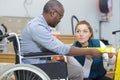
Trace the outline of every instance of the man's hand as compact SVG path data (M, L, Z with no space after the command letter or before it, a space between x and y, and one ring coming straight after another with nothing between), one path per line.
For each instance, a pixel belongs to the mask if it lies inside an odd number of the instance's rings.
M90 51L90 55L92 55L94 57L100 57L102 54L99 50L95 49L89 49Z

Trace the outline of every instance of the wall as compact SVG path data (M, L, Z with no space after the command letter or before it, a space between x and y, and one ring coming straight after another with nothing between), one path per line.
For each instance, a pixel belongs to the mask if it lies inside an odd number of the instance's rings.
M95 35L95 38L99 38L99 25L100 13L98 7L98 0L58 0L64 5L65 11L65 12L64 16L61 21L58 25L57 30L61 32L59 33L66 34L72 34L71 23L71 16L73 15L77 16L79 20L83 20L84 19L90 22L93 27ZM0 16L8 16L25 17L32 17L39 16L42 12L43 5L49 0L0 0ZM120 23L119 16L120 18L120 1L118 0L113 0L113 14L112 18L110 18L109 22L105 23L104 22L101 26L102 28L102 32L101 34L102 38L109 40L109 41L112 45L113 43L112 31L117 30L119 29ZM74 25L76 24L74 21ZM26 9L27 7L27 11Z

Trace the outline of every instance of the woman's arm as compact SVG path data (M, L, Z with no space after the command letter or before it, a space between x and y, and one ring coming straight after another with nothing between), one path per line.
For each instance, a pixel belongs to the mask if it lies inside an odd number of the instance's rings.
M116 60L116 56L115 52L116 54L115 49L114 47L112 50L113 51L109 53L105 53L102 55L103 59L103 64L105 69L107 70L109 64L110 65L115 65ZM103 48L107 47L106 46L101 40L100 42L100 46Z

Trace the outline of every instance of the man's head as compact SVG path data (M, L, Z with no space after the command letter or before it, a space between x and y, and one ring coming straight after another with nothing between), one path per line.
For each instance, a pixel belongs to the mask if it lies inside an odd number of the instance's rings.
M49 26L50 25L51 27L55 27L60 21L64 14L64 10L63 6L59 1L55 0L49 0L45 5L43 9L43 15L45 18Z

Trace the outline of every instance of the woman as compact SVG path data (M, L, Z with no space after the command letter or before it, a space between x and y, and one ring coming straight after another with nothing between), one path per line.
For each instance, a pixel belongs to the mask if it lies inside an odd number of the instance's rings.
M96 58L91 56L91 55L75 56L73 57L78 61L73 60L73 59L71 56L70 62L79 66L82 65L84 74L84 80L113 80L111 79L110 78L105 76L106 72L106 68L108 64L115 64L116 56L115 57L114 53L105 53L100 57ZM100 47L104 48L106 47L104 43L103 44L100 40L96 39L93 39L93 32L92 28L88 22L86 21L82 21L78 23L75 28L75 36L77 40L78 41L74 42L73 46L84 48L89 47ZM79 62L81 64L78 64L77 61Z

